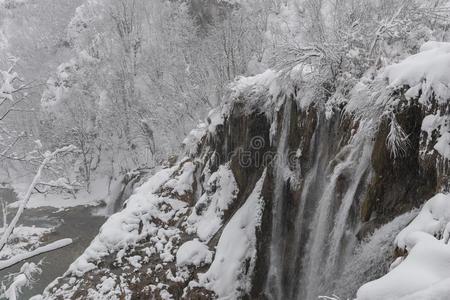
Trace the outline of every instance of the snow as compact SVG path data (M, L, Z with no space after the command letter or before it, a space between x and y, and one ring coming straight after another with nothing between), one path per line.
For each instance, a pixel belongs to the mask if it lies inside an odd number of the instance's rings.
M49 78L46 85L47 87L44 91L41 98L41 102L42 106L49 109L60 103L64 95L68 92L70 88L66 82L70 78L71 74L76 67L76 60L71 58L70 62L60 64L57 69L56 78Z
M102 283L100 284L98 288L100 293L105 294L106 294L112 290L115 287L116 283L114 279L110 277L106 278L105 276L103 279L102 277Z
M130 264L136 269L140 269L142 266L142 264L140 262L142 258L141 256L137 255L129 257L127 259Z
M224 121L224 116L223 112L221 108L217 108L212 110L208 113L208 121L209 125L208 126L208 131L211 133L215 133L216 131L217 126L222 125L223 125Z
M206 273L198 274L199 283L209 289L213 290L220 298L237 299L241 293L248 292L251 286L251 277L256 256L256 229L260 225L263 208L263 201L261 197L262 188L266 172L264 174L255 186L254 190L243 205L233 216L229 222L225 227L217 245L217 250L214 260ZM248 267L246 271L246 263Z
M419 100L423 105L428 105L430 101L432 93L434 93L439 104L445 104L450 98L450 91L449 87L450 81L450 74L448 71L450 67L450 43L436 42L428 42L423 45L420 52L407 58L400 63L387 67L384 72L383 77L387 79L391 87L398 88L406 85L411 88L407 93L410 97L417 96L420 89L422 92Z
M360 288L357 293L357 300L422 299L448 299L448 284L450 277L450 247L447 243L450 235L450 195L439 193L425 203L417 217L396 236L395 243L398 247L408 250L408 254L405 258L397 259L391 266L390 272L378 279L367 283Z
M432 115L428 115L423 119L421 127L421 130L427 133L428 138L430 139L433 131L436 130L441 123L441 117L434 115L430 114Z
M236 198L238 191L237 184L229 165L221 165L217 171L210 176L205 187L206 192L201 196L187 221L190 231L196 232L201 241L209 241L220 228L222 226L223 216L228 207Z
M16 90L13 83L15 80L19 78L17 73L16 72L8 71L0 71L0 76L1 74L3 79L0 82L0 99L7 99L11 101L12 103L13 99L13 92Z
M211 263L212 259L212 253L205 244L200 242L196 239L188 241L181 245L178 250L176 256L176 264L178 267L195 265L193 266L200 266L205 263Z
M401 298L398 300L446 300L448 299L448 295L450 295L450 279L446 279L433 284L427 288Z

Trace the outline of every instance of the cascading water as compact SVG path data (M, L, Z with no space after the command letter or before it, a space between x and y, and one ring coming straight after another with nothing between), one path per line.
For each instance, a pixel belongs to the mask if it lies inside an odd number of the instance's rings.
M270 263L265 292L266 296L271 299L298 299L305 300L316 299L320 295L331 293L347 259L351 255L356 244L355 234L357 227L351 219L351 209L359 198L360 187L367 181L370 171L370 156L372 149L372 144L370 127L360 124L359 129L345 146L334 156L333 145L339 144L330 133L333 127L323 114L319 112L317 125L313 137L310 152L313 158L312 168L301 178L302 186L295 219L293 236L288 236L285 217L287 208L286 199L289 166L286 160L288 149L287 142L289 138L291 117L291 106L288 101L285 106L281 131L277 149L277 163L274 169L274 185L270 255Z
M286 161L288 153L287 140L289 135L291 114L291 100L286 100L284 106L282 129L281 135L278 143L276 160L275 165L275 177L274 198L272 214L272 237L270 249L270 263L268 276L269 282L266 286L266 292L270 297L275 298L282 293L283 290L282 277L280 273L284 264L284 256L282 255L284 242L283 239L283 217L284 193L285 188L284 183L286 180Z
M370 166L370 156L372 148L372 144L365 129L361 127L349 144L343 148L337 156L344 158L332 170L324 188L324 192L316 207L310 227L309 239L304 252L304 262L299 284L305 296L297 299L316 299L320 294L332 292L334 281L339 274L345 261L351 254L356 241L355 235L349 225L349 215L352 205L357 198L356 193ZM340 200L336 192L339 179L347 183ZM340 201L340 206L335 205Z

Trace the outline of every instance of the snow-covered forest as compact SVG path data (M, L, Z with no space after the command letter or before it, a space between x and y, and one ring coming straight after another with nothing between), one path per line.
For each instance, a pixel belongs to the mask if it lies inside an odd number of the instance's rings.
M450 2L446 0L0 0L0 299L139 299L446 300L450 297Z

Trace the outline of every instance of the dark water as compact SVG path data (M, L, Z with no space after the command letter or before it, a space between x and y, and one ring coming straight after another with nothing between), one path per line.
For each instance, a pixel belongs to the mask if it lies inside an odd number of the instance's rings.
M24 289L20 299L29 299L31 296L42 293L45 287L57 277L62 275L76 258L83 253L84 249L89 245L92 239L96 236L101 225L105 222L106 218L101 216L96 216L92 214L96 209L95 207L86 207L78 206L61 211L55 208L47 207L32 209L27 209L22 216L19 223L26 226L47 227L52 227L56 226L55 230L42 238L44 244L64 238L72 238L74 243L66 247L31 258L26 262L33 262L37 263L43 259L42 269L42 273L32 287ZM15 195L11 190L5 189L0 189L0 197L10 203L16 200ZM4 270L0 271L0 279L4 280L8 274L18 272L23 263L23 262ZM8 219L10 221L15 211L8 211ZM0 224L4 224L2 219Z

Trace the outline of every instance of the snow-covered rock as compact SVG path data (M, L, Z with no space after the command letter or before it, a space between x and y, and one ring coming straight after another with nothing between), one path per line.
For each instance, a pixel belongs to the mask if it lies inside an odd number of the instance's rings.
M218 243L215 258L208 271L203 274L199 274L200 285L201 284L212 290L220 297L227 299L237 299L243 293L248 292L251 286L251 276L256 257L256 229L260 225L263 207L263 202L261 198L261 192L265 176L263 174L245 203L234 215L225 228ZM248 267L247 271L244 271L246 263Z
M188 241L181 245L178 250L176 256L176 263L178 267L194 265L195 266L199 266L205 263L211 263L212 259L212 253L205 244L200 242L196 239Z
M219 229L222 225L224 213L236 198L238 191L237 184L229 165L221 165L218 170L212 174L206 184L206 192L200 198L196 204L195 208L192 212L187 221L188 226L192 232L196 232L201 241L209 241Z

